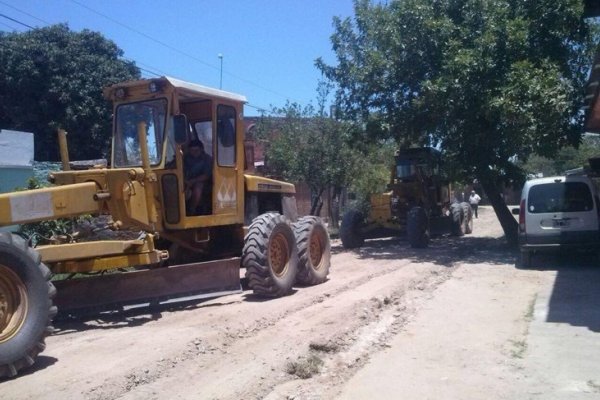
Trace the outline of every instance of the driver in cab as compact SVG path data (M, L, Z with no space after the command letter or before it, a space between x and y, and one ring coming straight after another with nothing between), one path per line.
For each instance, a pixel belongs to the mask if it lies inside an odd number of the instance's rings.
M200 207L203 197L207 192L212 179L212 157L205 153L202 142L196 139L190 142L186 153L184 157L184 170L187 211L187 215L198 215L202 214L205 207Z

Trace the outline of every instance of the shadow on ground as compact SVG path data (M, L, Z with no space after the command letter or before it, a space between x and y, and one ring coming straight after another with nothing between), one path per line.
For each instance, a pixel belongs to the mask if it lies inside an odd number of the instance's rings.
M336 254L344 251L351 251L357 254L362 260L384 260L407 259L417 262L427 262L449 267L461 262L473 263L514 264L517 254L517 249L510 247L503 237L498 238L488 237L475 237L466 235L461 237L443 236L432 239L428 247L424 248L412 248L404 238L388 238L367 240L361 248L350 250L346 250L340 245L332 246L332 253Z
M67 317L54 321L55 332L52 335L62 335L89 330L104 330L140 326L153 321L161 319L164 312L169 312L214 307L218 307L226 304L237 303L237 300L205 303L210 300L215 300L208 298L184 300L171 303L146 306L102 312L93 312Z
M20 378L24 376L30 375L36 372L47 368L55 364L59 360L55 358L43 355L39 355L36 359L35 363L29 367L27 367L19 371L17 375L13 377L4 377L0 378L0 383Z
M586 327L594 332L600 332L600 264L598 255L594 253L565 252L555 254L541 254L533 256L531 269L546 271L556 271L557 273L549 303L549 310L546 321L552 323L565 323L575 326Z

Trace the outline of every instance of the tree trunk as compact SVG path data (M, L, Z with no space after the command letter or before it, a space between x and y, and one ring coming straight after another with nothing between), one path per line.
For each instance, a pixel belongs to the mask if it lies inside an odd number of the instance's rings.
M334 189L330 204L331 214L330 212L331 222L331 226L336 229L339 228L340 199L342 190L342 188L337 186Z
M317 191L310 190L314 195L312 199L311 206L310 215L313 216L320 216L320 213L323 202L321 197L324 190L325 189L321 189Z
M484 179L480 179L481 184L491 204L502 227L507 241L510 245L515 246L518 244L518 224L505 202L505 201L501 196L496 184Z

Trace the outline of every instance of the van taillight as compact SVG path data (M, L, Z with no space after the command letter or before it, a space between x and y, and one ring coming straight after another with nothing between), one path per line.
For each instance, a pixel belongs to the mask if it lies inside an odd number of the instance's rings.
M521 232L526 232L525 212L525 199L522 199L520 204L519 217L519 228Z

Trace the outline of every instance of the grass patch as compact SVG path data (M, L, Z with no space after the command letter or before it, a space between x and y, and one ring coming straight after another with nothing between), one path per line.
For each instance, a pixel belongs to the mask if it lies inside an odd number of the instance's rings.
M588 380L587 383L587 385L595 391L600 393L600 384L599 384L592 380Z
M513 345L513 349L511 351L511 355L513 358L517 358L521 359L523 358L528 346L526 341L524 340L510 340L511 344Z
M295 375L302 379L307 379L320 372L320 370L324 362L321 358L314 354L310 354L307 358L302 357L297 361L292 362L288 362L286 366L286 372L291 375Z
M537 301L537 293L536 293L531 300L529 304L526 312L524 318L525 316L526 321L532 321L533 319L536 301Z
M329 353L335 353L339 350L339 346L336 344L331 342L321 343L315 342L311 342L309 345L309 349L312 350L320 352Z

